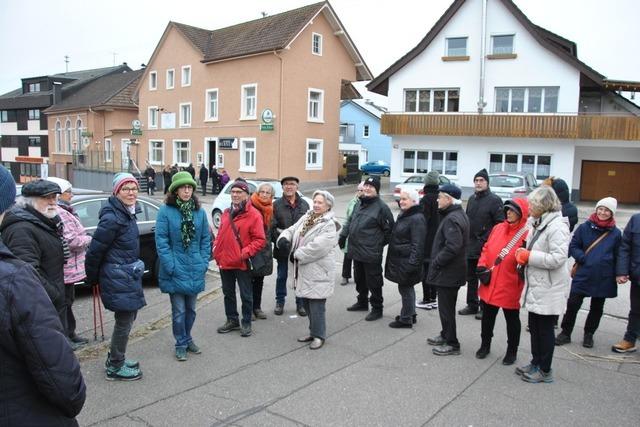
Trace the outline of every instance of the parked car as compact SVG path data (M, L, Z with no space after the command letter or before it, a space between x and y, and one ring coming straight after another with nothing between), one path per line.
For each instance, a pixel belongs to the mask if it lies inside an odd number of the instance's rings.
M538 185L537 181L533 174L520 172L494 172L489 175L491 191L500 197L504 201L511 199L527 197Z
M360 168L363 174L390 176L390 165L385 162L381 160L373 161L363 164Z
M423 190L426 177L426 174L422 174L420 175L413 175L408 178L402 183L395 186L394 191L394 197L395 201L399 204L400 195L402 191L412 190L416 190L421 198L424 194ZM449 184L451 181L446 176L440 175L439 178L439 185Z
M231 196L230 194L233 181L229 181L220 192L214 201L212 211L212 215L213 225L216 229L219 228L221 217L224 210L230 207L231 203ZM276 199L282 197L283 192L281 184L279 180L271 179L259 179L255 180L246 180L252 195L260 185L265 182L271 184L273 187L275 192L274 197ZM313 204L312 200L305 196L298 190L298 194L308 203L310 208L311 208Z

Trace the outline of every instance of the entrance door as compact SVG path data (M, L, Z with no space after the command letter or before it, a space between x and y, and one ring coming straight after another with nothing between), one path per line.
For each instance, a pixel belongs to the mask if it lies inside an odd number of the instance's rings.
M129 172L129 157L130 143L131 143L129 139L121 139L121 166L122 170Z
M580 192L580 200L597 201L607 196L611 196L617 199L619 203L623 203L636 204L640 203L640 186L638 186L637 180L640 175L640 163L614 162L586 161L582 161Z
M217 140L212 138L212 139L207 140L208 147L207 148L207 161L208 161L207 165L211 170L211 167L215 165L217 161L216 152L216 148Z

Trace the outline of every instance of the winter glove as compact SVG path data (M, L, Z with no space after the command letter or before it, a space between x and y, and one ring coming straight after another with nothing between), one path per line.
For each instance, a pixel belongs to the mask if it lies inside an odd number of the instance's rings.
M516 262L520 265L526 265L528 262L530 254L529 250L522 248L518 248L520 249L517 249L515 254Z
M486 285L490 284L491 278L491 270L484 266L478 266L476 269L476 275L481 284Z
M278 249L285 253L289 253L291 248L291 244L290 241L284 238L280 239L279 239L277 243Z
M346 237L341 235L339 238L338 243L338 245L340 249L344 249L344 246L345 248L347 238Z
M295 260L294 254L292 251L289 256L289 260L291 263L295 263L296 259Z

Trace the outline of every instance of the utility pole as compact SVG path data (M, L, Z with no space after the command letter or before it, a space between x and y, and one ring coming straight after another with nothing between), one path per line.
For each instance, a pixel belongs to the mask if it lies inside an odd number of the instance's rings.
M113 66L117 65L116 64L116 58L117 54L116 52L112 52L113 58Z
M65 60L65 72L68 73L69 56L67 55L64 56Z

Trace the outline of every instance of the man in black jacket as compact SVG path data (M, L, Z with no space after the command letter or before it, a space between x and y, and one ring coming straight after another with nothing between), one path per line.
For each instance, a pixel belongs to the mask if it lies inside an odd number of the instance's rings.
M206 197L206 188L209 176L209 172L204 163L202 163L199 172L200 185L202 186L202 195Z
M434 239L432 250L432 258L427 278L428 282L437 288L438 307L442 328L440 335L428 339L427 343L434 346L433 354L443 356L460 354L460 344L457 338L456 330L455 307L459 288L465 283L466 271L466 263L465 256L469 240L469 221L461 206L461 190L453 184L445 184L440 189L438 197L438 206L441 216L441 220Z
M430 285L426 280L428 273L432 254L431 253L433 242L440 220L438 209L437 199L439 190L439 172L434 170L427 173L423 190L424 195L420 202L426 222L427 226L424 247L423 276L422 284L423 292L423 297L422 301L416 302L416 307L428 310L437 309L436 287Z
M347 239L349 237L348 254L353 260L354 278L358 295L356 303L346 309L350 311L368 311L369 301L371 305L371 311L364 319L368 321L380 319L383 314L383 301L382 288L383 284L382 267L383 247L389 243L394 223L393 216L389 208L379 197L380 181L379 177L371 176L364 183L363 195L354 209L352 216L348 219L340 234L339 243L340 249L344 248Z
M493 227L505 219L502 200L495 194L490 191L489 184L489 177L486 169L482 169L474 177L474 185L475 193L469 198L466 209L466 213L470 223L469 246L467 256L467 306L457 312L461 315L470 315L475 314L476 319L482 319L477 292L478 288L478 281L476 273L477 263L483 247Z
M61 323L38 274L31 266L15 257L4 244L0 242L0 326L0 425L45 425L78 426L75 417L81 411L86 395L86 387L81 373L79 364L65 335ZM4 167L0 166L0 224L3 220L4 214L15 198L15 183L11 175Z
M273 203L273 214L275 225L272 229L272 241L275 243L280 235L280 233L294 224L309 210L309 205L297 192L299 184L299 180L297 177L289 176L282 178L281 183L283 190L283 196ZM289 248L280 248L274 247L273 255L277 262L276 295L276 305L274 311L274 315L282 315L284 310L285 298L287 294L287 289L286 285L288 274L288 266ZM302 298L296 298L297 315L304 316L308 315L303 307Z

